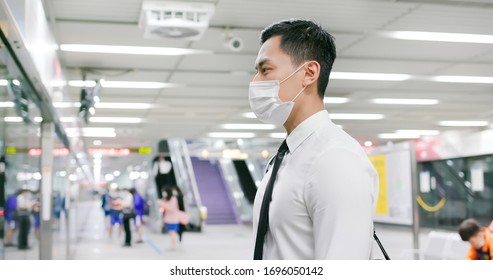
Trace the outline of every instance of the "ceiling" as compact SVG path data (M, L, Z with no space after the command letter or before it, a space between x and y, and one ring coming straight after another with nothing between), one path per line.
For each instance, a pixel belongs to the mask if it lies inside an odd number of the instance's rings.
M88 80L102 78L113 81L148 81L180 84L180 87L153 89L137 89L103 88L100 95L101 103L152 103L151 109L97 109L95 117L127 117L138 118L142 121L134 124L92 123L90 127L114 127L117 138L86 138L86 147L92 147L94 140L102 140L103 146L119 147L156 146L159 140L170 137L193 139L206 138L210 132L239 132L222 129L221 124L236 123L254 124L260 121L243 117L244 113L250 112L248 100L248 85L254 74L253 67L259 47L259 35L263 28L276 21L293 17L311 19L325 27L336 39L338 56L332 72L406 74L411 78L401 81L381 81L331 78L326 97L348 97L348 102L341 104L325 104L329 113L383 114L383 118L376 120L333 120L362 144L370 139L376 146L390 140L377 137L382 133L392 133L399 129L418 130L472 129L439 126L439 122L446 120L474 120L493 121L493 83L456 83L432 81L433 77L445 75L493 77L493 44L443 42L394 39L385 35L387 31L420 31L493 35L493 1L430 1L280 0L233 0L195 1L215 4L215 10L208 29L199 41L191 41L175 39L157 40L145 39L138 23L142 4L142 0L45 0L44 4L56 39L59 44L80 44L190 48L210 51L210 53L179 56L166 56L89 53L58 51L62 62L66 69L66 80L81 80L84 72ZM437 99L438 105L387 105L370 103L375 98ZM226 28L243 41L244 46L240 52L233 52L224 46ZM77 102L80 97L80 87L68 87L67 91L54 101ZM264 138L277 143L281 140L269 138L270 133L283 131L282 126L272 130L246 130L240 132L254 132L256 140ZM60 116L77 116L78 108L59 108Z

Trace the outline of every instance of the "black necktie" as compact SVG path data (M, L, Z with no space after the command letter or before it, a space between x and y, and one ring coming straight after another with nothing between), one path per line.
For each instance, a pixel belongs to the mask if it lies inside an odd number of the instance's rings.
M273 169L265 190L262 202L258 223L257 233L255 247L254 256L254 260L262 260L263 256L263 247L266 233L268 228L269 220L269 208L272 197L273 188L276 177L278 171L285 154L289 150L285 139L279 149L275 159Z

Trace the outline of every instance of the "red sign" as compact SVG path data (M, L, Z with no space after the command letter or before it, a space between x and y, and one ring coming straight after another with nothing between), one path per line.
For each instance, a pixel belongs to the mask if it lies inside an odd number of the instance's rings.
M64 156L69 155L69 150L66 148L55 148L52 150L52 154L55 156ZM42 154L42 149L38 148L32 148L28 150L28 154L31 156L41 156Z

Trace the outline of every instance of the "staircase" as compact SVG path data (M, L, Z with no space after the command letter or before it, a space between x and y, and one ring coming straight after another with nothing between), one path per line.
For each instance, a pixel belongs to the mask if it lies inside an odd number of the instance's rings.
M194 172L203 206L207 207L207 217L205 221L208 224L235 224L239 223L238 215L237 215L228 191L218 166L213 164L208 160L201 160L193 156L191 159Z

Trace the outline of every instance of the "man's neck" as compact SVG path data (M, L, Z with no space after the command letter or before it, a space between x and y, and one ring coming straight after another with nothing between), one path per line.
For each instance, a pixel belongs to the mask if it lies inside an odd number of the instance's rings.
M304 121L313 115L325 109L324 103L317 97L315 98L305 100L305 103L298 107L297 110L292 112L292 113L284 125L288 135L299 125Z

